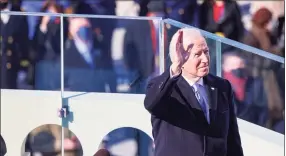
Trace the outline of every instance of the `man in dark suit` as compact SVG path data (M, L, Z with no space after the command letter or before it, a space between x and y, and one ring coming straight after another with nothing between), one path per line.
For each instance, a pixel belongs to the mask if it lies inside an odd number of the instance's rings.
M74 18L70 20L69 31L71 35L72 39L68 40L66 43L64 58L65 58L64 64L65 70L65 87L72 91L97 92L103 92L107 91L105 88L106 79L113 76L108 70L103 69L102 53L101 47L99 46L97 38L93 36L91 26L89 20L85 18Z
M1 75L1 89L16 89L19 87L17 84L18 73L21 71L27 71L29 64L29 48L28 29L27 16L19 16L1 13L0 20L0 43ZM6 0L2 0L4 1L0 1L0 11L21 11L20 7L14 3L9 2Z
M144 102L145 107L152 115L152 120L153 133L155 144L155 156L243 156L239 131L233 105L233 95L230 83L226 80L209 74L209 50L205 39L198 30L190 28L184 28L175 33L170 43L170 56L172 64L166 72L150 81L147 88L146 96Z

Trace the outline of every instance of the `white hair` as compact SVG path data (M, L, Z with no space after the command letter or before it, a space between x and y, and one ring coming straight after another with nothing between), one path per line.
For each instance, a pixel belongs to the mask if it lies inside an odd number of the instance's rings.
M183 42L184 42L183 45L186 50L187 47L185 46L189 46L185 43L189 43L188 44L191 42L192 42L198 38L203 37L203 36L199 30L195 28L184 28L180 29L173 35L169 45L169 55L172 62L173 62L172 60L174 56L174 55L176 52L176 44L179 36L179 32L182 31L183 31L183 39L184 37ZM189 40L186 40L187 39Z

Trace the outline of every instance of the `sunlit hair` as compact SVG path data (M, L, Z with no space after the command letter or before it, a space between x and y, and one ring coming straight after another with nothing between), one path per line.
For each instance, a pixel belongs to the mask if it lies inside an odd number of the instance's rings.
M194 28L181 28L183 29L179 29L173 36L170 42L169 49L169 54L171 61L173 61L174 55L176 52L176 44L179 36L179 32L182 31L183 31L183 42L184 42L183 44L186 49L185 45L186 47L186 42L190 43L191 42L192 42L198 38L203 37L203 36L199 30ZM188 41L186 41L186 39L187 37Z

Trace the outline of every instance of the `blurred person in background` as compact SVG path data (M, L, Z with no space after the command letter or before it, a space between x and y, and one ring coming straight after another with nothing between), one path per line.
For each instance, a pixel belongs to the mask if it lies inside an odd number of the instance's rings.
M276 24L273 30L274 37L276 38L278 47L281 47L281 51L282 57L285 57L285 16L283 15L281 16L279 16ZM278 86L280 91L280 95L282 99L283 103L282 101L283 105L285 102L285 69L284 64L282 64L277 62L273 64L273 69L275 72L275 74L277 81Z
M201 29L229 39L237 41L241 41L243 37L244 33L244 26L242 22L242 17L240 9L236 1L230 0L204 0L202 4L200 5L199 22L199 28ZM216 42L215 42L211 39L207 39L210 50L213 51L211 56L210 67L210 72L214 74L216 71L215 67L216 65L216 58L217 60L216 54L214 50L218 47L216 47ZM226 44L222 44L221 49L222 53L229 51L234 49L234 47L230 45Z
M281 47L274 45L275 41L275 39L267 27L269 23L272 19L272 13L266 8L259 8L254 14L252 18L252 26L250 30L245 37L243 42L251 46L265 51L270 52L274 54L282 56L281 49L283 47Z
M230 0L224 0L220 1L216 0L204 0L200 7L200 14L199 23L200 23L199 27L204 30L227 38L233 40L237 41L241 41L243 37L244 33L244 27L242 22L240 9L237 3L237 2Z
M262 77L265 89L267 87L266 93L268 102L269 116L266 127L272 128L274 124L278 121L282 119L284 107L285 95L283 94L285 89L285 80L283 79L285 70L281 63L267 59L257 55L249 54L251 53L246 53L246 57L250 58L252 65L248 66L249 70L254 77ZM248 34L245 36L244 43L259 49L278 55L283 56L281 49L283 48L283 44L275 44L277 39L271 32L267 27L272 18L272 14L269 9L262 7L255 12L252 18L252 27Z
M90 18L88 19L89 21L91 26L92 32L94 38L95 45L102 51L101 54L101 59L100 68L103 68L102 73L107 76L104 80L106 85L108 85L109 91L107 92L117 92L117 84L116 80L117 76L115 72L112 58L111 53L111 43L113 32L116 26L118 20L114 19L94 18ZM71 1L72 4L70 9L66 11L68 11L68 13L80 14L101 15L115 15L115 11L116 5L115 0L74 0L76 1Z
M223 55L223 64L222 62L223 77L231 82L232 87L234 91L234 97L237 116L245 120L265 127L268 112L267 99L262 79L258 77L252 77L247 70L246 66L247 66L246 60L241 57L237 52L228 52Z
M198 4L197 0L161 0L162 2L162 6L161 6L163 9L162 13L165 14L161 17L165 18L169 18L186 24L196 27L200 26L199 25L199 18L200 8ZM147 6L153 3L151 2L155 2L158 0L133 0L137 3L138 3L140 7L139 16L147 16L149 12L154 12ZM171 42L171 38L166 36L173 36L173 34L177 31L178 27L170 25L171 24L166 24L166 33L165 37L167 37L167 42ZM165 54L169 54L169 50L167 47L165 50ZM166 60L169 61L171 60Z
M37 25L35 31L36 31L33 40L33 45L35 56L36 56L34 62L35 70L34 77L35 89L44 90L55 90L60 89L60 75L61 41L61 24L60 17L52 16L43 16L38 20ZM54 0L47 0L43 6L41 10L42 12L51 13L63 13L63 7ZM64 40L66 39L67 31L66 24L64 24Z
M29 55L29 50L28 25L26 16L20 16L12 15L1 13L0 27L1 29L0 39L1 45L0 49L1 63L1 89L16 89L20 86L17 84L18 78L22 76L24 77L26 76L27 70L30 64ZM0 11L22 11L20 5L21 7L21 1L14 1L2 0L0 3Z
M129 73L129 78L131 82L139 78L139 81L132 85L130 89L130 93L138 93L140 94L145 93L145 89L147 84L148 79L151 77L159 74L159 50L160 46L159 39L159 29L160 25L159 20L151 20L147 21L143 20L143 21L134 20L130 21L126 28L126 33L124 37L124 42L123 51L124 61L127 69ZM164 4L162 0L160 1L151 1L148 5L148 9L149 11L147 15L149 17L164 17Z
M36 1L32 0L22 0L22 8L27 12L41 12L43 7L47 2L46 0L42 0ZM35 32L35 28L38 23L37 23L39 18L41 18L41 16L30 16L30 15L26 18L28 18L29 28L29 38L32 40L34 36ZM53 1L63 6L63 8L66 8L70 6L70 5L69 1L65 0L55 0Z
M162 12L163 14L162 18L169 18L189 25L197 27L199 26L199 6L197 2L197 0L158 0L163 4L160 4L163 10ZM146 16L151 12L153 12L152 8L148 7L150 4L155 5L151 3L156 3L157 0L133 0L140 6L139 15L140 16ZM167 36L171 36L176 32L178 28L169 24L166 24L166 32ZM168 54L168 47L166 50L166 54ZM171 38L167 38L169 43Z
M85 18L71 18L69 21L69 29L70 37L67 41L65 45L65 51L64 55L65 61L64 60L65 74L65 87L73 91L98 92L107 92L111 88L106 88L106 84L105 79L108 79L108 75L106 75L105 69L102 67L105 62L102 58L103 52L101 48L100 43L97 39L98 39L96 35L95 37L92 32L92 28L89 20Z
M279 16L274 27L272 31L273 35L276 40L276 42L275 42L277 45L279 47L281 56L285 57L285 15L281 15L283 16Z
M178 0L174 1L170 0L162 0L163 4L164 11L165 15L166 18L170 18L186 24L189 24L193 26L198 26L198 19L199 7L196 0ZM158 0L135 0L135 2L139 4L140 7L139 16L146 16L150 11L148 7L149 3L157 1Z

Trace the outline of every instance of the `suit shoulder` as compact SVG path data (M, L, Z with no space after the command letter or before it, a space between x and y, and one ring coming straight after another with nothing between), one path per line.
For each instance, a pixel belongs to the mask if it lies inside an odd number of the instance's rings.
M157 76L156 76L149 80L149 84L159 82L165 81L169 79L170 78L170 74L169 69L167 70L163 73Z
M231 86L229 81L228 80L221 77L216 76L211 74L209 74L207 80L211 85L222 90L229 90Z
M154 83L160 80L160 76L162 75L157 75L159 76L156 76L150 79L148 83L150 83L148 84Z

